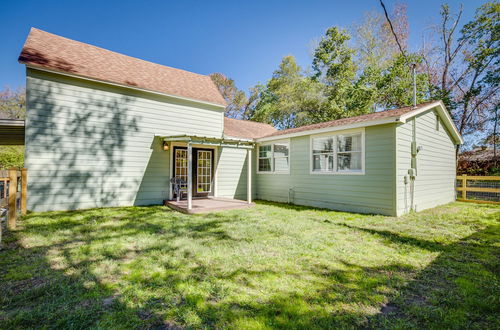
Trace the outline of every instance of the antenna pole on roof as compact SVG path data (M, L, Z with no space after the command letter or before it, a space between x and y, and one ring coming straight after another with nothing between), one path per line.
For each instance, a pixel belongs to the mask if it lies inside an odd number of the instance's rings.
M395 40L402 55L405 59L407 64L408 63L409 63L412 69L413 81L413 107L416 107L416 63L414 62L410 63L405 51L402 46L395 31L392 23L387 12L387 10L382 0L379 0L384 12L385 17L388 23L393 36L394 36Z
M415 62L411 63L411 64L413 80L413 107L416 107L417 103L416 88L416 63Z

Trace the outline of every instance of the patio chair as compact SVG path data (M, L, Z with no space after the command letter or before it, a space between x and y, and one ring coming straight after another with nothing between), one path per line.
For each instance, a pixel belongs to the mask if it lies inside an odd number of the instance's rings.
M170 183L172 184L173 191L176 195L177 202L179 202L182 196L182 193L186 191L184 190L186 189L182 189L182 186L187 184L186 183L183 179L177 177L173 177L170 179Z

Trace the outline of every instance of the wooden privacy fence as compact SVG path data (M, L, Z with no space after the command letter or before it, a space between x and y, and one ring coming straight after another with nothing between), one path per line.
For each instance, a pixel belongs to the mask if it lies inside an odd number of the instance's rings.
M15 229L16 225L17 215L19 213L26 215L27 187L27 170L25 169L20 170L14 169L8 170L0 170L0 208L7 209L7 225L8 229ZM1 238L1 224L0 226L0 240ZM0 217L4 216L1 213Z
M500 204L500 176L472 176L462 175L457 177L457 200L460 201L482 203Z

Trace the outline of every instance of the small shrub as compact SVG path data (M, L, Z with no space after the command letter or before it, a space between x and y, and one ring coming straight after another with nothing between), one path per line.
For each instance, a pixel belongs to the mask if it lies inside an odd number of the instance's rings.
M18 168L22 168L24 165L24 146L0 146L0 169L7 169L15 167Z

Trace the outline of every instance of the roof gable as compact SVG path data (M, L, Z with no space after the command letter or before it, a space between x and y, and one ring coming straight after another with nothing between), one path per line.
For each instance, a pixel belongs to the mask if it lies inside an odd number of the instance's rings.
M412 118L416 116L426 112L435 110L437 114L441 119L444 126L447 130L453 140L456 144L463 144L464 141L457 128L454 122L442 101L436 101L424 107L419 108L400 116L399 121L402 122L406 122Z
M225 107L226 103L210 77L146 61L52 34L32 27L19 57L19 62L34 67L73 75L121 85L129 87L142 89L182 98L199 101Z

